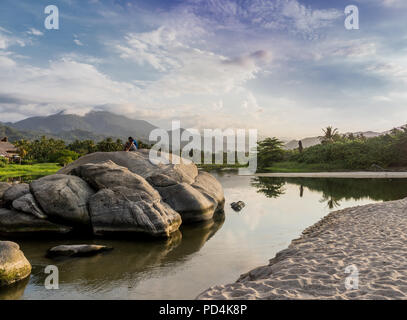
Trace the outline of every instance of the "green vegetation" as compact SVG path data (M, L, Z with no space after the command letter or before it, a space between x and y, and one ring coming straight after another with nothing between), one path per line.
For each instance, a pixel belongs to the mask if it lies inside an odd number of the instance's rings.
M42 163L53 162L64 166L74 161L83 155L94 152L106 152L119 151L123 150L124 146L123 142L119 139L114 141L112 138L107 138L97 143L93 142L93 140L87 140L81 141L77 140L67 146L63 140L58 140L44 136L40 139L32 140L33 141L21 140L17 141L15 145L19 150L23 163Z
M13 164L9 164L4 167L0 167L0 174L1 180L6 179L10 177L31 176L43 176L56 173L57 171L61 169L61 166L56 163L41 163L39 164L25 165Z
M265 172L269 171L288 172L342 171L353 170L370 170L374 167L381 167L386 169L390 169L396 167L407 167L407 126L400 129L393 129L390 133L369 139L361 135L340 135L336 129L329 127L324 130L324 135L321 139L321 144L304 149L300 148L292 151L282 150L282 143L275 138L268 138L258 143L258 162L259 171Z

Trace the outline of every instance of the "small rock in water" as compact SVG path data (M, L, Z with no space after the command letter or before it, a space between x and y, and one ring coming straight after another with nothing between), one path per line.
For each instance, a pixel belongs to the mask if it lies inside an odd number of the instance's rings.
M113 248L101 245L62 245L51 248L47 252L47 257L68 256L90 256L95 255L102 252L113 250Z
M0 287L10 285L18 281L22 280L26 278L30 275L32 267L20 249L19 245L13 242L5 241L0 241Z
M232 209L238 212L242 210L245 206L245 203L242 201L237 201L239 202L235 202L231 203L231 205Z

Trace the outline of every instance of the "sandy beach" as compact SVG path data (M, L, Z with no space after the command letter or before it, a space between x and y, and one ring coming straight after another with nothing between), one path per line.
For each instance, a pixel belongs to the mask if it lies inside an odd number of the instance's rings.
M358 299L407 299L407 199L349 208L331 213L317 223L303 231L302 236L292 242L288 248L280 252L265 266L259 267L244 274L234 283L212 287L198 296L198 299Z

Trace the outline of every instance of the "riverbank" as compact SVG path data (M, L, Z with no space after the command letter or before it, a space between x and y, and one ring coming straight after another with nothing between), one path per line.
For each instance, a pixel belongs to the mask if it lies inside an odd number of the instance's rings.
M319 222L306 229L300 238L292 241L288 249L279 252L274 258L269 261L269 265L257 268L241 276L235 283L213 287L199 295L197 299L407 299L407 199L355 207L333 212L328 215ZM358 280L358 289L347 289L345 283L356 276ZM356 266L358 272L351 275L345 271L356 271L352 266ZM356 282L347 282L351 284Z
M407 172L368 172L363 171L359 172L320 172L298 173L258 173L254 175L258 177L283 178L338 178L361 179L407 179Z

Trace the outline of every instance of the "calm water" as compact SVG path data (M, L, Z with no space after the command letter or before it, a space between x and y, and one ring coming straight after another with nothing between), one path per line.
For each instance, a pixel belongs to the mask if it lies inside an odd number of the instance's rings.
M407 197L407 180L343 179L285 179L240 177L230 172L217 175L225 190L226 203L224 216L218 216L216 221L208 224L191 227L185 227L169 241L136 242L103 240L83 240L79 241L65 240L50 241L40 240L16 240L33 266L33 272L29 280L9 289L0 291L0 299L190 299L194 299L198 294L212 285L233 282L242 274L258 266L265 264L279 251L287 247L293 238L297 238L305 228L311 225L331 211L352 206ZM46 250L55 245L72 243L93 243L111 245L115 250L94 257L53 260L44 257ZM46 265L57 265L60 271L60 289L51 291L44 288L43 284L46 276L44 270ZM242 200L246 203L246 207L238 213L230 209L230 202Z

